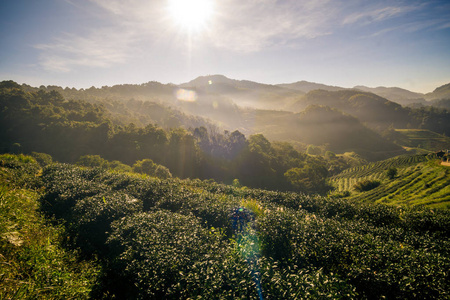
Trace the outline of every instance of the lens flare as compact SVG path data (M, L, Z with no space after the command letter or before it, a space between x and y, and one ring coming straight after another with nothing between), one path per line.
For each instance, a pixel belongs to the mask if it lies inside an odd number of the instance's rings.
M179 101L194 102L198 99L197 93L196 92L192 90L182 89L178 89L176 92L176 97Z
M235 233L240 255L245 259L248 264L253 280L255 283L259 300L263 300L263 292L261 284L261 274L258 265L258 260L260 256L260 245L256 230L254 213L250 210L244 207L238 207L233 210L231 214L232 224Z

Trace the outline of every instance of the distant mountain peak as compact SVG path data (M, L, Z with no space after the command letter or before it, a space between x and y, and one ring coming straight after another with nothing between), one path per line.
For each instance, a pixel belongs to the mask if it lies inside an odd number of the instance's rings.
M320 89L330 91L334 91L343 90L346 88L336 86L332 86L318 83L310 82L303 80L302 81L298 81L293 83L283 84L277 84L278 87L288 88L294 90L303 91L301 92L307 93L311 91L312 90Z
M450 83L443 85L437 88L433 91L433 93L438 92L436 93L443 92L448 92L450 89Z
M181 86L205 86L214 83L223 83L232 84L237 82L237 80L231 79L223 75L219 74L216 74L212 75L200 76L186 83L181 84Z

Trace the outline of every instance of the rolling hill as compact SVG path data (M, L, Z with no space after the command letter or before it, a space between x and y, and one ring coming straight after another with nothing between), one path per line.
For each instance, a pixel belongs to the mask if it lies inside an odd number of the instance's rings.
M437 88L432 92L431 93L427 93L425 96L427 100L444 99L450 99L450 83L448 83Z
M448 299L449 284L447 271L450 267L448 211L416 207L397 207L294 193L286 193L239 187L198 180L162 179L126 172L113 172L100 168L81 168L75 165L52 163L40 165L31 156L0 155L0 245L1 295L9 299L191 299L297 299L381 299L389 297L396 299Z
M382 203L392 205L402 205L406 206L423 205L439 208L450 208L450 168L448 167L439 165L439 161L432 156L420 155L418 156L403 156L369 164L364 166L348 169L337 175L332 177L330 181L336 188L340 192L349 191L350 195L345 199L375 203ZM381 182L378 186L368 191L358 192L353 189L355 184L364 180L377 181ZM388 179L386 173L389 168L396 168L398 172L394 179Z
M307 93L313 90L322 89L320 90L335 91L344 90L346 89L341 87L335 86L331 86L323 84L305 81L303 80L304 81L300 81L293 83L277 84L277 86L294 90L296 90L300 91L304 93Z
M367 159L372 160L383 159L404 153L402 148L388 141L372 130L363 125L359 120L352 116L326 106L312 105L299 113L295 113L280 111L257 110L247 112L244 124L246 128L251 128L251 132L258 132L264 134L269 140L293 141L300 142L306 144L321 145L325 145L328 150L338 153L355 152Z
M246 80L238 80L230 79L222 75L210 75L208 76L201 76L187 83L182 83L179 87L193 90L199 93L199 98L204 96L211 97L217 94L230 99L236 104L242 107L250 107L258 109L273 109L278 110L283 109L295 102L298 97L305 93L297 90L289 89L274 85L263 84Z
M450 138L440 134L433 132L429 130L419 129L396 129L398 139L396 143L403 146L408 147L422 149L431 152L438 150L445 149L450 149Z
M179 85L150 82L139 85L126 84L109 87L82 89L64 88L53 86L35 88L22 84L22 89L27 92L48 91L57 91L67 100L84 100L90 103L99 104L106 108L113 122L125 126L130 123L140 126L156 124L167 129L176 127L193 128L203 126L209 128L217 126L216 130L239 131L247 135L262 133L271 139L298 143L320 145L328 145L328 149L341 153L341 151L354 151L366 157L386 158L386 156L372 156L369 152L400 154L396 145L361 127L363 125L381 134L389 128L400 129L408 128L425 129L447 134L449 130L448 114L436 110L407 108L372 93L329 86L303 81L291 84L271 85L245 80L233 80L222 75L200 76L189 82ZM328 122L329 113L325 109L302 112L310 105L328 106L358 119L358 124L348 118L337 126L336 119ZM310 90L321 87L328 90ZM355 141L348 137L359 137ZM408 91L401 90L406 96ZM314 115L315 120L307 114ZM337 116L335 111L333 118Z
M409 111L398 104L371 93L354 90L328 91L322 90L315 90L310 92L296 102L291 108L293 111L300 111L311 105L325 105L342 111L356 117L361 121L365 123L370 127L378 130L382 130L392 125L396 128L405 128L412 119L408 116Z
M412 104L421 103L419 104L427 105L427 101L424 98L424 94L412 92L408 90L396 87L380 87L372 88L364 86L355 86L354 89L372 93L384 98L402 105L402 106L406 106Z

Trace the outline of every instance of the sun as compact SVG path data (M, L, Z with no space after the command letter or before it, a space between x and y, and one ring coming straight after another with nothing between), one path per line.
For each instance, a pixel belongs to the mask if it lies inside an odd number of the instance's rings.
M212 16L213 11L213 7L212 0L169 0L169 4L168 8L170 14L176 23L184 29L191 31L198 31L202 29L206 26L207 22Z

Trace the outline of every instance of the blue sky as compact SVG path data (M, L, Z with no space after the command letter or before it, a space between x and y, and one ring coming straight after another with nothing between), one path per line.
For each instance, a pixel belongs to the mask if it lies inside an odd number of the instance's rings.
M303 80L346 87L358 85L375 86L396 86L418 92L430 92L439 86L450 82L450 1L408 1L340 0L210 0L212 10L200 28L191 29L175 20L168 10L168 0L1 0L0 5L0 80L10 79L35 86L44 85L56 85L80 88L127 83L142 83L150 81L183 83L202 75L221 74L234 79L243 79L272 84L294 82Z

